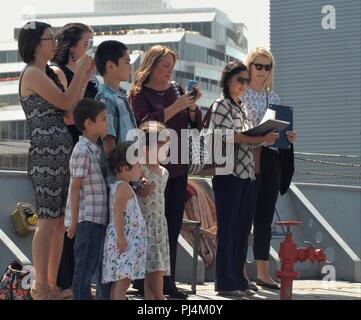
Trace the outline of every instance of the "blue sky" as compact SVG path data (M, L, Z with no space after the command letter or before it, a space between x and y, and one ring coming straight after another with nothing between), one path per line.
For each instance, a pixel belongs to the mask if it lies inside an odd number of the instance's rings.
M269 47L269 19L268 15L269 9L269 0L200 0L196 1L192 0L171 0L172 6L176 8L187 7L187 8L198 7L215 7L225 12L230 18L236 22L242 22L246 24L248 29L249 50L257 46L262 46ZM21 16L23 12L32 8L36 13L85 12L93 11L93 0L64 0L60 1L50 0L12 0L6 4L6 10L1 11L0 20L0 42L8 41L12 39L14 27L21 25Z

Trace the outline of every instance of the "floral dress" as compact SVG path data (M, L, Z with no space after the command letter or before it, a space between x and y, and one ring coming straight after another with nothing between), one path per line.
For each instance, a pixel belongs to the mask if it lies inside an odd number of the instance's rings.
M154 191L147 197L138 197L142 213L147 225L147 251L146 272L164 271L166 275L170 275L170 262L169 245L167 221L165 215L165 190L169 174L166 168L161 167L162 171L161 175L156 174L147 168L147 166L142 166L142 171L149 182L153 182L155 186Z
M114 207L115 197L118 186L126 181L117 181L110 186L110 221L106 231L104 246L103 269L103 277L102 282L105 283L113 282L124 279L143 279L145 274L147 242L146 225L144 220L135 194L132 188L129 186L134 196L128 200L127 205L124 211L124 231L127 242L127 248L125 252L120 253L117 244L117 237L114 222Z

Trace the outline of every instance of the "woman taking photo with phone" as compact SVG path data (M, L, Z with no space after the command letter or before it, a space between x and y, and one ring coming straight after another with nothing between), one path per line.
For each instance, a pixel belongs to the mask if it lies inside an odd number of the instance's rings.
M171 83L173 69L176 62L176 56L174 52L166 47L159 45L151 48L147 51L142 64L136 73L135 77L135 81L130 91L130 99L135 116L137 120L138 124L151 120L165 123L168 128L175 130L178 141L171 140L171 144L178 143L178 163L174 164L164 165L169 172L169 178L166 186L165 195L165 214L168 226L170 254L171 276L165 277L164 286L164 292L172 297L179 298L186 298L185 294L177 290L174 277L176 264L177 242L181 227L186 196L186 190L188 175L188 164L181 164L181 129L187 129L189 122L192 127L199 128L202 118L201 112L195 103L200 98L201 94L199 85L194 87L197 96L193 96L190 92L186 93L180 85ZM136 283L134 286L142 292L142 284Z
M287 133L288 140L292 145L291 150L283 150L270 147L271 144L259 148L255 151L256 159L256 178L256 209L253 224L253 250L257 268L257 284L264 287L279 290L279 284L273 279L269 273L269 253L272 234L271 227L279 191L282 194L286 193L291 181L294 170L293 145L296 139L296 133L293 131ZM250 77L251 81L249 87L242 96L241 99L246 106L253 126L257 126L264 116L269 104L279 104L279 97L273 90L273 82L275 63L273 56L269 51L263 48L257 48L248 54L246 60L246 64L250 71Z

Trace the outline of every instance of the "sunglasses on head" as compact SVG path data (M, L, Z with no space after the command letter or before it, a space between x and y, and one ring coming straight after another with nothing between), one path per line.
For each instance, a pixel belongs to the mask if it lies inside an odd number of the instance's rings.
M248 78L239 77L238 76L237 81L243 85L246 84L248 85L250 83L250 79Z
M250 63L253 64L255 66L256 70L260 71L261 70L264 68L266 71L270 71L272 68L272 64L266 64L254 63Z

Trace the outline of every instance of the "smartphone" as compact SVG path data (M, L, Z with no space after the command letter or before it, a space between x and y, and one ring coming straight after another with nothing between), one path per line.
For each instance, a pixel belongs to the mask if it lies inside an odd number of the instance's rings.
M85 52L86 55L90 57L92 57L93 53L93 43L94 45L93 39L89 39L86 51Z
M191 95L196 96L197 94L196 90L194 90L193 86L198 84L198 81L194 80L190 80L188 84L188 86L187 91L191 92Z

